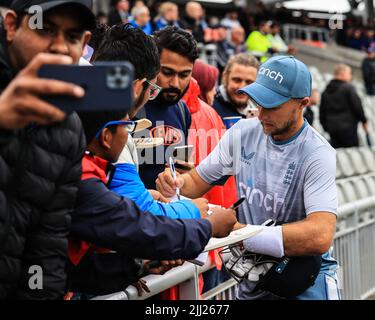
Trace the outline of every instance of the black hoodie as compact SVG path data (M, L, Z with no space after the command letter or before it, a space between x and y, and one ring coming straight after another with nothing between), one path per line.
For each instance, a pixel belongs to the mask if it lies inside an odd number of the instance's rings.
M325 131L329 132L334 132L343 131L357 126L358 122L366 123L367 122L362 105L361 101L353 86L349 83L340 80L334 79L328 85L322 95L320 107L320 121Z

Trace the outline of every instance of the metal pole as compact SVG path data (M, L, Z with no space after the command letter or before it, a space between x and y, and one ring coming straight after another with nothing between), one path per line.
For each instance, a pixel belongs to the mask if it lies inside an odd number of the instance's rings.
M182 282L179 286L179 290L180 300L199 300L199 286L198 275L199 277L198 267L194 265L195 268L193 277L183 283Z

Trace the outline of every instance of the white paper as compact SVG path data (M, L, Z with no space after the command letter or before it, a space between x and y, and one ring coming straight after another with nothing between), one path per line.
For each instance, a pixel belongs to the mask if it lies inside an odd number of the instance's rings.
M240 242L261 232L265 227L257 225L246 225L246 227L236 230L231 232L229 236L224 238L211 238L205 248L204 251L211 251L211 250L226 246L227 245L235 243Z

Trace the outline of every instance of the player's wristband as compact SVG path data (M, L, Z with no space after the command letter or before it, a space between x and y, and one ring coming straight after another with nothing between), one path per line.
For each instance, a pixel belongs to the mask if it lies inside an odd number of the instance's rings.
M275 226L277 227L271 226L273 227L264 227L262 231L254 236L251 237L243 241L244 246L246 250L252 252L256 253L263 254L275 257L280 258L284 256L284 252L282 230L282 226Z

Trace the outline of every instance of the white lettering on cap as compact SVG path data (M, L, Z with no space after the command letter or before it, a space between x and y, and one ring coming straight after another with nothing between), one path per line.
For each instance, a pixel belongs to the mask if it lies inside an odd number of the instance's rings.
M259 74L263 75L272 79L279 82L280 85L283 81L283 75L279 72L277 72L268 68L261 67L259 71Z

